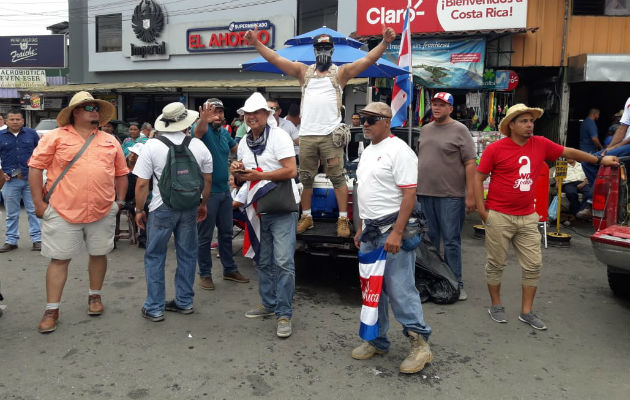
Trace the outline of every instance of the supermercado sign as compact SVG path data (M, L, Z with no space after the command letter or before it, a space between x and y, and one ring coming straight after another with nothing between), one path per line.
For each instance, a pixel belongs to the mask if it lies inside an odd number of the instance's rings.
M274 49L275 41L275 27L270 21L250 21L246 22L233 22L224 27L198 28L187 29L187 48L188 52L195 53L220 52L250 50L254 48L246 43L244 36L247 30L253 29L258 25L258 39L265 45Z
M412 0L412 11L410 17L411 33L447 32L456 31L518 28L525 28L527 20L527 0ZM381 23L394 28L397 32L401 32L404 20L404 11L407 4L407 0L363 0L357 2L357 35L380 35L382 31Z
M20 69L6 68L4 69L0 69L0 88L27 88L41 86L46 86L46 74L45 70L27 69Z

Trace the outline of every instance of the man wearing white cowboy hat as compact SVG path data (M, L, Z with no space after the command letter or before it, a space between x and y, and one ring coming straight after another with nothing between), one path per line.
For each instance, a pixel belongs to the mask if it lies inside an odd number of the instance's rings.
M499 131L506 137L488 146L483 153L479 164L474 182L474 189L476 206L485 226L485 239L487 254L486 279L491 300L491 306L488 311L493 321L506 324L505 309L501 302L500 293L502 272L505 268L509 244L512 242L522 269L522 295L521 312L518 319L538 330L546 330L546 325L532 310L535 295L542 265L542 257L540 247L540 234L537 228L539 217L534 210L535 182L544 161L552 161L562 157L600 165L614 165L618 163L617 157L607 156L597 156L575 149L561 146L543 137L534 135L534 121L542 116L543 110L539 108L530 108L521 103L508 108L507 114L499 126ZM491 174L491 179L486 202L483 198L483 182Z
M186 109L182 103L176 102L166 105L154 125L160 137L149 139L145 144L132 172L137 176L135 197L136 203L136 222L139 227L147 230L147 240L144 260L147 285L147 296L142 309L142 316L154 322L164 321L164 310L186 314L193 313L193 289L198 249L197 223L206 218L207 212L207 203L210 193L213 166L211 154L203 142L184 133L198 119L198 112ZM173 205L169 206L162 197L159 182L164 172L171 171L173 167L166 164L171 146L186 145L194 158L192 168L178 169L175 174L192 174L191 169L197 169L194 162L198 165L198 172L203 176L203 186L200 204L195 198L192 207L182 209ZM175 276L175 299L165 302L165 280L164 269L170 235L174 233L177 259L177 268ZM153 190L147 219L144 208L148 196L150 179L153 179Z
M114 106L107 101L95 99L87 92L78 92L71 99L69 105L57 115L58 128L43 136L29 161L29 182L37 216L42 218L42 255L51 258L46 275L47 297L47 307L39 327L41 333L51 332L56 329L61 297L71 259L80 252L84 241L90 256L88 265L90 282L88 305L88 315L100 315L104 310L101 300L101 291L107 268L107 254L114 248L115 216L124 203L128 183L127 178L128 169L121 147L116 138L97 128L111 120L115 112ZM43 186L43 170L48 170L45 192Z

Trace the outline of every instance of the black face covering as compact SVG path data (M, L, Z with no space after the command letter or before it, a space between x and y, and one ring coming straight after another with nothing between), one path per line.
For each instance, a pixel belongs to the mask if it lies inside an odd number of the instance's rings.
M314 47L314 50L316 58L316 66L317 70L323 72L329 69L329 68L332 63L332 55L334 51L334 47Z

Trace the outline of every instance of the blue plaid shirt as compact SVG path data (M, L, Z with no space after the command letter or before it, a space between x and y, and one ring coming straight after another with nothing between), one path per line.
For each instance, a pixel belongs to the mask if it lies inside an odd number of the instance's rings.
M37 133L34 129L23 127L18 134L17 137L7 129L0 130L0 152L1 170L10 176L15 176L20 170L24 178L28 176L29 168L27 164L33 152L39 141L39 137Z

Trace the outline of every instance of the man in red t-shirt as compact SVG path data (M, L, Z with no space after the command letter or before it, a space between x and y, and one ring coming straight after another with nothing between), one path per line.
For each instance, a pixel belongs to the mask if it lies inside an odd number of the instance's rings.
M540 247L540 234L538 230L539 215L534 211L535 182L543 163L563 157L600 165L618 165L617 156L595 156L576 149L561 146L541 136L533 136L534 123L544 112L539 108L530 108L520 103L509 108L506 116L499 125L499 131L507 137L489 145L483 153L474 182L474 190L476 206L485 226L485 239L487 254L486 279L492 304L488 311L493 321L506 323L505 309L500 300L500 287L503 270L505 266L509 244L512 243L522 269L522 305L519 319L536 329L543 330L547 328L544 322L531 311L542 264L542 257ZM491 179L486 202L483 198L483 182L491 174Z

